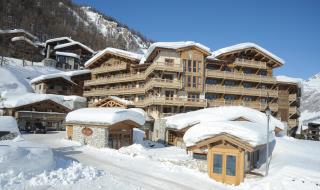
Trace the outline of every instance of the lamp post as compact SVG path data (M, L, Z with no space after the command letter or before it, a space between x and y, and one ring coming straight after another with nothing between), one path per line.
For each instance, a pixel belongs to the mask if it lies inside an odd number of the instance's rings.
M267 107L265 111L265 113L267 117L267 138L266 153L266 167L265 176L268 176L269 162L269 125L270 121L271 111L269 107L269 105L267 105Z

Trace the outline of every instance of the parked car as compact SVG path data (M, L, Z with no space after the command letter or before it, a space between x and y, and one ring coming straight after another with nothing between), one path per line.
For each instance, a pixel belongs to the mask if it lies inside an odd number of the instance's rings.
M44 125L43 126L41 122L37 122L32 125L26 125L26 132L32 132L36 134L37 133L41 133L46 134L47 131L45 126Z

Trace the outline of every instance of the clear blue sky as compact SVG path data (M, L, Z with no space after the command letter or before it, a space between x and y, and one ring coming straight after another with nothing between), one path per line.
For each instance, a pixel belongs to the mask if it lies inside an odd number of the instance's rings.
M254 42L274 53L286 61L285 65L275 71L275 75L287 75L306 79L315 74L320 72L320 27L320 0L270 0L266 1L258 0L222 0L218 1L210 0L163 0L159 1L147 0L73 0L77 3L84 4L94 7L98 10L117 19L121 22L126 24L130 27L139 31L147 37L155 41L176 41L187 40L200 42L209 47L213 50L238 43L247 42Z

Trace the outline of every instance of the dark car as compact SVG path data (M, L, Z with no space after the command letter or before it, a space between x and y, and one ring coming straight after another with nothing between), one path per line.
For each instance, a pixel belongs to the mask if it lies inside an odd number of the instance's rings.
M46 134L47 131L45 126L43 125L41 124L43 123L37 122L32 125L28 125L27 123L26 128L26 132L32 132L36 134L37 133L41 133Z

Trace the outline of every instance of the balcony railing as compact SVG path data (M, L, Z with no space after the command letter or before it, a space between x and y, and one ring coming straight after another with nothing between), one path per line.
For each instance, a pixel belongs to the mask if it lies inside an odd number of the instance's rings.
M99 85L116 83L123 82L137 81L141 80L145 80L147 76L153 72L155 70L162 70L174 72L183 72L183 67L179 64L170 64L162 62L155 62L157 63L152 63L146 70L145 72L136 73L122 74L113 75L110 77L103 77L86 81L84 82L84 86L88 86Z
M206 92L220 93L227 94L238 94L252 96L267 97L269 94L269 97L278 97L278 92L277 90L265 89L249 88L245 88L241 86L234 86L216 85L206 85Z
M293 102L297 100L297 94L289 94L289 102Z
M150 80L149 80L145 86L145 90L147 91L155 87L168 88L180 89L182 88L182 84L180 80L172 80L166 79L154 78Z
M259 75L253 74L246 74L239 72L232 72L226 71L214 70L206 69L206 76L208 77L219 78L236 80L247 81L257 82L264 83L272 83L272 84L276 83L276 79L274 77L270 76Z
M265 62L263 62L252 60L243 59L237 58L234 63L236 65L246 67L254 68L263 69L267 69L267 66Z
M143 100L140 100L133 103L138 107L143 107L153 105L160 105L177 106L181 106L200 107L207 107L207 103L205 99L180 98L168 97L148 97Z
M255 101L248 101L224 100L208 100L208 107L213 107L229 105L238 106L240 105L253 108L258 110L263 111L266 109L267 105L266 103L263 103ZM269 106L271 110L275 112L278 111L278 104L274 103L270 103Z
M114 71L126 70L127 66L127 63L121 63L117 65L107 66L102 66L92 69L91 73L94 74L104 73Z

